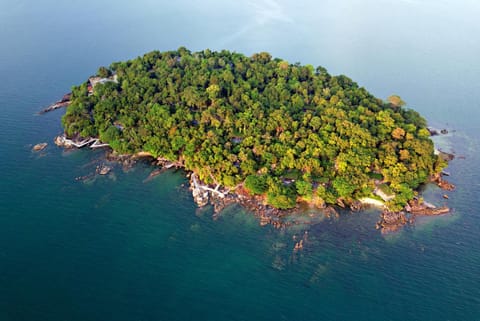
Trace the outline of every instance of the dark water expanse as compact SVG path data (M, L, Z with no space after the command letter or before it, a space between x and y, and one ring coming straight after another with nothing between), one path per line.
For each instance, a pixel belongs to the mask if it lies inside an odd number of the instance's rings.
M66 1L0 0L0 265L0 320L399 320L480 320L480 159L479 155L480 83L480 2L472 0L351 0L293 1L270 0L248 1ZM450 133L435 140L439 146L460 156L450 164L451 180L458 187L447 202L455 211L447 216L419 219L414 226L384 237L373 228L380 212L374 209L353 214L345 212L332 221L318 216L313 225L300 225L282 231L260 226L253 216L234 206L213 221L210 210L198 210L193 203L183 172L168 172L145 183L151 167L141 163L128 173L117 167L112 175L78 183L74 178L92 173L102 156L102 151L63 151L52 144L52 138L60 131L61 110L40 117L34 113L95 72L98 66L135 57L153 49L171 50L183 45L194 51L206 48L232 50L248 54L267 50L275 57L326 67L332 74L346 74L380 98L396 93L437 127L450 129ZM425 192L426 198L440 204L442 192L430 185ZM45 152L31 153L31 143L50 142ZM306 237L304 251L294 253L295 238Z

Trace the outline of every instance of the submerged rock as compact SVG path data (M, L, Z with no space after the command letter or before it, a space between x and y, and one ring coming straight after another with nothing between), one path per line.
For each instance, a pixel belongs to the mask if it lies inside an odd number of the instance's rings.
M46 143L40 143L35 145L34 145L32 149L34 151L41 151L41 150L45 149L48 144Z
M339 214L337 210L332 206L328 206L324 209L324 213L327 218L334 218L338 219L340 215Z
M109 173L112 169L111 167L105 165L103 166L102 166L98 168L97 169L98 174L101 175L105 175Z
M294 247L294 251L302 250L303 248L303 239L299 240L301 241L295 243Z

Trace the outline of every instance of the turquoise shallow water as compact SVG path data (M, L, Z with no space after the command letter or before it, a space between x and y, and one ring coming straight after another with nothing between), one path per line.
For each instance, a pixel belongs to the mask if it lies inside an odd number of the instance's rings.
M424 320L480 320L479 171L478 98L479 42L472 36L480 27L474 18L480 9L474 2L424 1L347 1L297 4L287 1L263 1L243 4L209 1L202 3L158 3L144 0L129 6L111 1L72 3L11 1L1 2L0 109L0 320ZM102 151L63 151L52 144L52 138L60 131L60 110L40 117L34 113L94 72L99 65L132 57L153 49L168 50L183 45L196 50L208 47L216 49L226 48L248 53L265 50L290 60L323 65L333 73L345 73L380 97L396 92L437 126L450 128L450 134L436 138L437 145L460 156L450 164L451 179L458 187L447 202L455 211L447 216L423 219L395 234L384 236L374 229L379 212L373 209L356 213L342 212L339 218L329 220L316 215L315 224L295 226L284 231L258 225L258 220L238 207L229 208L214 221L210 209L198 210L193 203L183 173L171 171L145 183L151 167L143 163L126 172L117 166L112 175L85 182L75 182L75 177L91 174L102 157ZM429 186L424 195L440 203L443 192ZM31 153L31 145L45 140L50 144L43 153ZM297 239L306 238L304 251L292 251ZM386 27L375 29L374 19Z

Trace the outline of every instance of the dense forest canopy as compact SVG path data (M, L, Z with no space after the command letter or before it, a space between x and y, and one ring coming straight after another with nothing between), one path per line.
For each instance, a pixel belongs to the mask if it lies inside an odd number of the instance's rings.
M233 189L241 184L251 193L265 195L269 204L279 208L289 208L295 205L298 197L335 203L339 197L346 201L370 195L378 184L389 187L396 195L389 205L397 208L413 197L414 190L444 165L436 155L424 120L416 111L402 107L403 101L397 96L387 102L377 99L346 76L330 76L325 68L289 63L264 52L248 56L228 51L214 52L209 50L193 53L182 47L175 51L162 52L154 51L129 61L113 63L109 68L101 67L97 74L101 77L115 76L115 81L98 82L92 92L85 83L72 89L72 102L62 120L67 136L96 136L120 153L150 152L153 156L181 162L187 170L194 171L205 183L218 183Z

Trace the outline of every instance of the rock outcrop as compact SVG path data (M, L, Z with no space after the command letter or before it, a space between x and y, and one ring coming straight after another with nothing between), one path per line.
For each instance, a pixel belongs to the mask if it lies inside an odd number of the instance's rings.
M455 185L443 179L442 175L440 174L436 174L438 175L434 175L431 179L431 181L437 184L440 188L444 190L451 191L455 189Z
M386 233L396 231L409 222L406 216L405 212L401 211L400 212L396 212L385 210L381 214L379 223L377 222L376 228L382 230L382 233Z
M446 207L447 206L437 207L427 202L417 199L413 199L415 200L411 200L405 208L409 212L416 215L430 215L428 216L445 214L450 212L450 208Z

